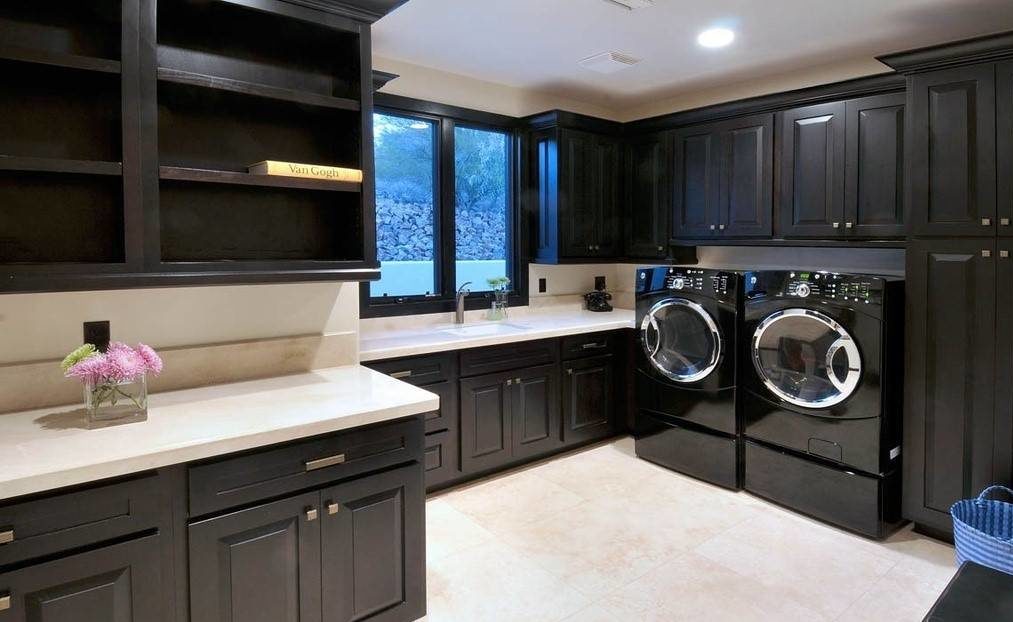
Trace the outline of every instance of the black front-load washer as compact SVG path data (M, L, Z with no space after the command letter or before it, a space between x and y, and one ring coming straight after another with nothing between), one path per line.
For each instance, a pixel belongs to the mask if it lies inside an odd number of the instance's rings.
M739 486L735 375L737 317L739 308L740 276L733 272L681 267L638 268L636 276L636 312L638 337L635 391L637 408L635 431L635 449L639 457L707 481L733 489Z
M744 300L739 383L744 446L744 487L750 491L813 516L872 537L885 537L900 520L900 456L903 382L903 280L895 278L798 270L745 272Z

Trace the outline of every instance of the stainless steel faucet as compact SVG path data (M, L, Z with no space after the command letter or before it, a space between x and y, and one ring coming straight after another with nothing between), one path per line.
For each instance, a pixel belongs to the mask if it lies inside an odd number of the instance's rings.
M461 285L457 291L456 298L455 324L463 324L465 320L465 310L464 299L470 294L470 290L466 289L467 286L473 284L470 282L466 282Z

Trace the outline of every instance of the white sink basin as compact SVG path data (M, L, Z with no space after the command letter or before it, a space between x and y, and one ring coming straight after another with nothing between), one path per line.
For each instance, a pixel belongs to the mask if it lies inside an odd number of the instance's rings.
M453 335L467 337L474 337L491 336L509 334L515 334L530 328L523 325L504 322L490 322L484 323L453 325L438 328L437 331Z

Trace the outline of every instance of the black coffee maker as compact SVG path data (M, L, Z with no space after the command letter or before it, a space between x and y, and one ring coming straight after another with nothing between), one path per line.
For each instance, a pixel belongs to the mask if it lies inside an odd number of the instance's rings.
M606 286L605 277L595 277L595 290L584 295L587 309L593 312L609 312L613 311L613 306L608 302L612 299L612 295L606 291Z

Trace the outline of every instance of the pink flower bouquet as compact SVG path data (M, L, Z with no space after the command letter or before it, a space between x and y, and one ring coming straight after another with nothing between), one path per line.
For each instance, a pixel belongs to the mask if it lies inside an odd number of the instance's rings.
M118 419L131 416L143 418L147 411L146 373L157 374L162 371L163 362L152 348L140 343L134 348L119 342L111 342L106 352L99 351L92 344L85 344L68 355L61 364L66 377L79 379L85 386L85 400L89 415L92 419L99 420Z

